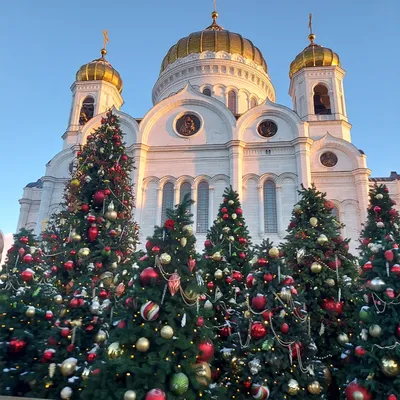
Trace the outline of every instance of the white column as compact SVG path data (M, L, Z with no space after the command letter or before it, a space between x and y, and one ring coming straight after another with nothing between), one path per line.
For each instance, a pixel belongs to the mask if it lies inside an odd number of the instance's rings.
M192 199L195 201L193 205L192 204L193 222L193 228L195 234L197 231L197 203L198 205L197 198L197 186L192 186L191 191L192 195Z
M285 232L285 230L283 226L283 217L282 196L282 186L280 185L276 185L276 202L277 222L277 229L278 235L282 238Z
M208 225L209 229L213 224L214 218L214 197L215 187L211 186L209 186L209 210L208 221Z
M141 190L139 188L136 192L137 199L136 202L136 206L135 219L137 223L141 226L143 222L143 217L144 205L146 200L146 196L147 188L143 186L142 185ZM139 195L139 191L141 195L140 197Z
M228 143L229 154L230 164L230 180L233 190L237 191L240 200L242 200L242 188L243 166L243 161L244 145L241 141L235 140Z
M162 190L160 186L157 189L157 200L156 219L156 225L161 225L161 221L162 203Z
M354 171L353 172L357 193L357 199L359 204L360 214L360 218L361 224L365 222L367 218L367 210L369 203L369 176L371 171L367 169L363 169Z
M173 204L174 206L180 203L180 187L176 185L174 187L174 200Z
M53 191L54 185L54 180L49 180L46 176L43 180L43 186L41 194L40 203L37 221L35 232L37 235L41 233L42 225L43 220L49 217L49 210L52 198Z
M22 228L26 227L26 225L28 217L31 200L22 198L19 202L21 206L20 208L19 221L18 219L17 231L18 231Z
M261 185L257 185L259 201L258 199L259 215L259 234L261 238L263 238L265 234L264 214L264 200L263 189L263 185L259 184Z
M299 190L302 183L305 188L310 188L312 180L311 179L310 154L310 148L313 141L309 138L298 138L293 141L295 149L296 161L298 180Z

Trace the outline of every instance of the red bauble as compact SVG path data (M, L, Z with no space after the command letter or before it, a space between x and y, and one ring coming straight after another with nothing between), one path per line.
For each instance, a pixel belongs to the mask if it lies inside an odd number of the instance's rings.
M141 272L140 277L140 282L142 286L146 286L150 285L151 281L154 280L158 281L159 277L159 275L157 271L152 267L147 267Z
M93 200L96 205L102 205L105 199L105 195L104 191L100 190L101 191L97 191L93 196Z
M365 271L369 271L373 269L373 265L371 261L367 261L363 266L363 270Z
M284 286L290 286L295 284L295 282L293 278L294 277L288 276L280 283Z
M22 271L20 275L21 279L27 282L31 281L33 278L34 272L28 269L23 271Z
M160 248L157 246L153 246L152 248L152 252L156 254L158 254L160 252Z
M392 209L389 210L389 215L393 217L397 216L397 210L392 208Z
M400 337L400 325L398 325L396 329L396 335L399 339Z
M225 279L225 281L227 284L231 284L233 282L233 278L231 276L227 276Z
M151 389L146 395L145 400L166 400L166 394L160 389Z
M328 200L324 202L324 207L329 210L332 210L335 206L333 202L329 200Z
M207 288L210 290L214 289L214 282L211 281L207 283Z
M196 260L192 258L192 257L191 255L188 261L188 265L190 272L194 272L193 271L196 266Z
M120 320L117 324L117 326L116 327L120 329L124 329L126 328L126 324L125 320Z
M224 326L223 328L219 330L219 334L221 338L225 339L229 337L231 335L232 331L231 327L229 326Z
M272 318L273 314L271 311L267 310L265 311L264 311L262 315L264 319L264 320L268 321Z
M351 382L347 387L345 392L346 398L348 400L372 400L371 394L370 394L366 388L360 385L355 382Z
M280 331L285 334L289 332L289 325L286 323L282 323L281 328L280 326Z
M400 274L400 265L398 264L394 264L391 268L391 272L393 273Z
M330 269L335 270L336 270L336 266L339 270L341 267L341 260L338 258L336 263L336 260L330 261L329 260L327 264Z
M23 236L19 238L19 242L26 244L29 242L29 238L27 236Z
M239 253L239 259L240 257L243 261L246 257L246 254L244 252L240 252L242 253Z
M228 211L228 209L226 207L222 207L224 208L221 208L221 212L222 214L226 214Z
M96 353L89 353L87 357L87 361L89 362L93 362L96 359L97 355Z
M249 390L251 388L252 384L252 382L247 380L243 382L243 385L246 390Z
M70 333L70 329L68 328L62 328L60 332L60 335L64 338L68 337L68 336Z
M72 270L74 268L74 264L73 261L70 260L64 263L64 269L67 270Z
M147 250L151 251L150 250L152 249L153 245L151 242L152 241L147 241L145 246Z
M203 325L204 327L204 318L202 317L198 317L197 321L196 322L196 326L202 327Z
M269 282L271 282L273 279L273 275L269 273L268 273L264 275L264 281Z
M225 214L224 213L222 217L224 220L228 220L229 219L229 215L226 213Z
M362 242L363 245L366 246L370 243L370 240L368 239L363 239Z
M43 354L43 360L46 362L50 361L53 358L55 351L50 349L49 350L45 350Z
M99 296L102 300L103 299L107 298L108 294L108 292L104 289L100 289L99 294Z
M294 343L294 344L291 349L292 349L292 357L295 359L297 359L299 354L301 355L303 351L303 344L301 343Z
M97 227L94 223L88 230L88 239L90 242L94 242L97 239L99 232Z
M355 349L355 354L357 357L361 357L366 356L364 355L368 352L361 346L357 346Z
M385 292L387 296L391 299L394 299L396 297L395 294L394 290L391 288L387 288Z
M252 309L253 307L256 311L260 311L264 310L267 302L266 297L263 295L260 294L252 298Z
M266 335L267 331L266 327L260 322L254 322L251 327L251 337L254 339L258 340L262 338Z
M335 302L335 300L333 299L324 299L322 303L321 308L326 311L333 313L340 314L343 312L343 308L344 304L343 302Z
M30 254L26 254L23 258L23 262L29 264L33 262L33 256Z
M208 248L212 247L212 244L210 240L206 240L204 243L204 245L207 249Z
M390 394L387 399L388 400L397 400L397 398L394 394Z
M233 279L239 282L242 282L243 280L243 274L241 272L237 271L233 271L232 276Z
M127 154L126 156L125 154L121 156L121 161L125 161L124 162L128 160Z
M246 280L246 284L248 288L251 288L253 286L254 280L255 279L253 273L252 275L251 273L247 275Z
M238 215L242 215L243 212L241 208L236 208L235 213Z
M197 361L199 361L210 362L213 357L214 353L215 350L214 345L210 340L206 340L201 342L200 342L198 346L199 354L197 357Z
M75 308L79 307L80 303L79 305L79 301L78 299L74 297L74 298L71 299L69 303L69 305L71 308Z
M68 352L72 352L75 348L74 344L70 343L72 344L70 344L67 346L67 350Z
M376 205L373 209L375 213L377 213L381 212L381 207L377 206Z
M87 220L89 223L93 223L96 222L96 217L93 215L88 215Z
M384 254L386 260L390 262L392 262L394 258L394 255L392 250L386 250Z
M26 341L15 338L14 338L10 340L9 344L9 348L10 352L14 353L18 353L22 351L23 351L26 346Z
M258 265L262 267L268 264L268 261L266 260L267 259L262 258L258 259Z
M81 206L81 210L85 213L86 213L89 211L89 207L88 204L82 204Z
M238 240L239 243L242 244L246 244L247 243L247 239L243 237L240 237Z

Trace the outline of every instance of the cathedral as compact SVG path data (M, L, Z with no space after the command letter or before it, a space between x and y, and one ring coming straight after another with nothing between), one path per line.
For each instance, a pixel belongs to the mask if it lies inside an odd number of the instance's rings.
M128 152L134 159L136 169L132 173L136 199L135 219L141 227L141 241L153 233L153 227L165 221L167 208L172 208L189 191L195 202L192 208L194 218L194 231L200 248L207 231L215 219L224 189L230 185L239 193L245 217L254 243L268 237L276 244L283 240L301 184L308 188L313 182L335 204L334 213L345 226L342 235L352 239L352 251L356 248L361 225L366 218L369 187L375 182L384 183L389 187L392 198L400 204L400 175L394 172L387 178L371 178L365 154L351 142L351 126L346 110L344 71L337 53L316 43L310 20L309 44L294 58L289 67L289 94L292 99L292 109L276 103L274 87L268 75L268 65L259 48L239 34L228 31L218 24L218 13L214 10L210 26L180 39L169 49L161 63L160 73L152 92L153 107L141 118L134 118L123 112L123 82L120 75L107 59L105 45L100 57L80 67L72 87L72 102L68 126L62 137L62 150L47 163L45 176L23 188L18 228L26 227L39 234L52 214L58 210L65 184L71 173L75 155L90 133L100 125L102 115L111 107L119 117Z

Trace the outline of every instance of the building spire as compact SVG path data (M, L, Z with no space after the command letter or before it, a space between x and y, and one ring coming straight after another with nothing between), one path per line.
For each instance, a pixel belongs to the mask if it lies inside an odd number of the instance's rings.
M309 23L308 25L310 32L308 36L308 38L312 46L314 43L314 39L315 41L316 35L313 33L312 28L312 18L313 16L311 12L309 15Z
M223 28L217 24L218 13L217 10L217 0L213 0L214 8L214 9L211 15L213 20L211 25L210 26L205 29L207 30L215 30L219 31L223 30Z
M101 52L102 58L104 58L107 53L107 52L106 48L109 41L108 34L108 30L102 30L103 38L103 49L102 47Z

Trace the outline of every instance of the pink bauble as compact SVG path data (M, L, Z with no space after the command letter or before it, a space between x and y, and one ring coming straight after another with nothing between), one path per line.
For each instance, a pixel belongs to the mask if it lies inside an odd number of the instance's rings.
M105 198L105 194L104 191L97 191L93 196L93 200L95 204L99 205L103 204Z
M145 400L166 400L166 394L160 389L151 389L146 395Z

